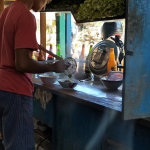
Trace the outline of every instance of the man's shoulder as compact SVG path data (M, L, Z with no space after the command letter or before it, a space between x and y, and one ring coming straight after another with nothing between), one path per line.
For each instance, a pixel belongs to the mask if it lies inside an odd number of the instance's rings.
M6 8L5 8L0 16L0 24L3 23L6 17L9 10L9 6Z
M10 6L9 6L5 8L0 16L0 19L3 15L4 16L8 13Z
M25 18L29 20L29 19L33 19L34 16L33 15L27 8L25 4L24 3L19 1L15 1L10 7L9 12L11 13L9 13L12 17L17 19L17 18L21 17Z
M31 15L31 13L27 8L27 7L24 3L19 1L15 1L15 3L14 1L12 5L11 5L9 10L11 11L9 12L16 13L19 15L21 15L25 13Z

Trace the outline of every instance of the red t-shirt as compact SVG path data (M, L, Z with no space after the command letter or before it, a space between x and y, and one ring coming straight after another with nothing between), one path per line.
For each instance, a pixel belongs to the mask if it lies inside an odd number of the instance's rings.
M6 91L19 94L26 95L32 97L33 88L32 79L32 74L28 73L23 73L16 70L15 65L15 49L24 48L29 48L33 50L37 50L38 48L37 42L36 39L36 23L34 15L29 11L24 3L19 1L16 1L4 10L0 17L0 89Z

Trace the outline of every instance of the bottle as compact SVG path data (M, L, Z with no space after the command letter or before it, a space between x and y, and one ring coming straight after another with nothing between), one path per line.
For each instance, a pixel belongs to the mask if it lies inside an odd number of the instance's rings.
M79 45L75 44L74 52L72 56L72 59L73 57L76 61L77 65L77 69L76 69L78 72L79 60L78 47L78 46Z
M42 50L40 50L38 58L38 61L44 61L45 59L43 53L40 51Z
M121 62L121 66L124 66L124 59L125 53L123 49L123 58ZM124 72L124 70L125 69L121 68L121 72Z
M61 57L61 55L60 44L57 44L57 50L56 55L60 57Z
M79 72L85 72L85 45L83 43L81 53L79 57Z
M88 57L89 57L91 52L93 48L93 45L90 45L89 54L88 52Z
M72 58L79 60L77 59L79 59L78 50L78 46L79 45L75 44L74 52L72 56Z
M124 66L124 57L123 60L121 62L121 66ZM124 69L122 67L121 72L124 72Z
M117 64L115 60L114 52L114 48L110 48L110 51L109 60L107 64L107 76L112 68L117 68Z
M85 71L85 73L90 74L89 65L89 57L93 47L93 45L90 45L90 47L88 55L86 58Z
M85 45L83 43L81 53L79 57L79 58L83 58L84 60L85 56Z
M49 54L47 58L47 60L54 60L53 56ZM51 43L50 46L50 52L52 52L52 48L53 48Z

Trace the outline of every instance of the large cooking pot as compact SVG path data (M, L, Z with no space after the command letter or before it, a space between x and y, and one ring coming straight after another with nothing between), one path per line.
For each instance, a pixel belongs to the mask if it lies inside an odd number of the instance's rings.
M102 41L96 44L93 48L90 54L89 61L89 68L91 72L95 75L100 76L98 75L103 75L107 74L107 64L109 60L110 48L114 48L115 58L117 61L118 52L116 44L112 41L108 40L103 40L105 41Z

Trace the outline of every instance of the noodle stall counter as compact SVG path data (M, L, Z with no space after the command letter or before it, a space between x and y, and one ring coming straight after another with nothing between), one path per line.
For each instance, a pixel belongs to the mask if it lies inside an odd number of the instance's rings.
M115 91L110 91L105 88L100 81L89 81L81 82L76 86L74 90L63 89L57 82L52 85L43 84L39 78L33 78L34 88L35 86L34 95L34 99L33 103L34 109L33 113L34 117L52 128L52 149L55 150L92 150L109 150L116 149L120 150L125 148L132 149L140 150L144 147L145 150L149 150L147 149L150 148L149 138L150 130L150 121L147 119L126 121L122 119L122 87Z
M149 39L150 27L149 29L150 19L150 6L148 0L126 0L125 29L125 51L123 81L123 88L115 92L111 92L107 90L99 83L84 82L79 84L74 90L66 90L61 88L58 84L52 85L45 85L36 79L32 79L35 87L34 94L34 101L33 105L34 109L34 117L51 127L53 132L52 142L53 150L149 150L150 148L150 107L150 63L149 59L150 53L149 49L150 45ZM62 37L61 31L58 40L62 46L66 46L66 52L61 55L68 57L70 46L71 35L70 24L70 15L69 13L61 16L57 16L56 23L58 18L58 25L62 26L61 22L63 17L63 24L65 29L65 22L67 22L67 29ZM60 49L65 49L64 47Z

